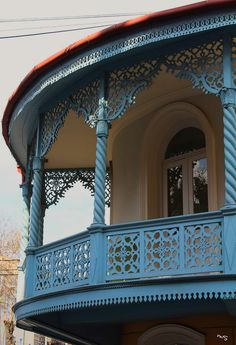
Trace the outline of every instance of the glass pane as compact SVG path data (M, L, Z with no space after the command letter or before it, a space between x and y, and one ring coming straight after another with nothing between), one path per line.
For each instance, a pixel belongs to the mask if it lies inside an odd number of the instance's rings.
M182 165L178 166L172 167L167 170L167 174L168 194L168 216L172 216L181 215L183 214L183 176Z
M205 212L209 211L208 210L208 186L207 165L207 158L202 158L204 159L194 160L192 163L193 188L193 209L194 213Z
M188 127L183 129L176 134L171 140L167 148L167 150L165 156L166 159L176 156L177 156L190 152L201 149L205 147L205 138L204 134L200 129L192 127Z

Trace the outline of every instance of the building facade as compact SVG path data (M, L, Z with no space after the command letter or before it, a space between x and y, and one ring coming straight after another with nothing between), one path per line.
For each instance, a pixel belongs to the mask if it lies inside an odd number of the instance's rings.
M150 15L115 26L75 43L37 66L28 74L7 104L3 119L3 132L6 142L21 168L23 175L23 193L29 216L29 238L26 251L24 299L14 306L18 327L75 344L154 345L236 344L236 254L236 29L236 3L231 0L209 0L202 3ZM94 196L93 219L88 219L88 228L77 234L49 244L43 245L43 221L49 207L57 202L79 180ZM105 224L104 214L106 205L110 207L110 225Z

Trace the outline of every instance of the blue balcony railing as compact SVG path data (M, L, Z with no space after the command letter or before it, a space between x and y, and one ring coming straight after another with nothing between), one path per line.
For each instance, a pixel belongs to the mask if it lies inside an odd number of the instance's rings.
M152 279L160 277L165 277L170 279L174 276L208 274L213 272L224 273L223 238L223 218L220 212L208 213L144 221L140 222L107 226L99 231L92 229L69 238L46 245L35 250L33 255L32 268L34 283L31 295L35 295L67 289L84 285L92 285L103 283L141 279Z

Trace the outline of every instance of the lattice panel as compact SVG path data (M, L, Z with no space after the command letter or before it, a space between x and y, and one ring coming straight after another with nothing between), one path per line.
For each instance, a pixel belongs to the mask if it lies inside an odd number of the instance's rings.
M173 270L178 269L180 265L180 255L179 232L179 228L174 228L172 229L166 229L154 231L149 231L145 232L144 248L144 272L153 272Z
M41 255L36 255L36 281L35 290L38 291L57 288L66 285L70 286L75 283L85 283L89 276L90 266L90 240L85 240L83 241L74 243L58 249L49 252Z
M130 105L134 103L135 97L137 93L141 91L150 84L153 78L159 73L160 69L160 63L158 59L142 61L140 63L127 67L126 67L110 72L108 84L107 106L108 118L111 121L122 116L128 107Z
M185 268L198 268L205 267L203 268L219 266L222 264L222 231L220 223L212 223L210 224L185 226L185 238L184 242L185 260Z
M107 276L121 275L126 274L132 274L140 272L140 256L139 252L140 248L140 242L139 233L129 233L131 234L113 235L107 237Z
M70 272L71 274L71 248L69 247L65 247L65 248L54 251L53 260L54 258L53 273L53 286L57 286L67 284L71 282Z
M67 100L59 102L54 108L53 108L49 111L43 114L43 118L41 132L41 144L40 153L41 157L45 156L50 149L53 144L56 140L58 135L59 130L64 124L65 119L68 112L69 107L69 103L68 100Z
M222 40L202 44L196 47L190 48L173 54L166 57L164 64L169 72L175 73L177 77L188 79L192 81L194 87L200 88L206 93L210 92L211 93L218 94L224 85L223 76L223 44Z
M52 277L53 273L52 268L52 254L50 253L45 253L47 254L40 255L36 257L36 285L35 289L38 290L42 290L46 289L51 288L52 284Z
M233 77L232 75L233 79L233 83L235 88L236 88L236 37L234 37L232 41L232 61Z
M95 80L91 82L86 86L80 89L69 97L71 106L77 113L79 116L80 114L85 118L83 119L87 122L89 121L91 116L94 116L97 111L98 107L99 99L99 94L100 82L99 80Z
M73 256L73 281L79 281L83 280L88 279L89 274L90 262L90 242L88 241L84 241L84 242L74 245Z
M44 202L47 208L54 204L57 204L61 198L65 196L65 192L74 186L75 182L81 182L84 188L88 189L91 193L92 197L94 195L95 185L95 168L80 168L78 169L52 169L44 171ZM105 185L105 202L108 207L110 207L111 191L111 184L110 171L108 168L107 171Z

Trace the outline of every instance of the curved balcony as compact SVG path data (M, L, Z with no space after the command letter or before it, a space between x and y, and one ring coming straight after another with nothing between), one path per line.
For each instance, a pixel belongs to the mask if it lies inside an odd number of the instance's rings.
M33 265L34 281L32 295L40 295L85 285L89 286L99 283L107 284L112 282L137 281L143 279L150 279L164 277L169 279L189 275L216 273L224 274L223 237L223 217L217 212L204 214L145 221L141 222L106 226L99 231L91 229L72 237L40 247L34 251L34 261Z
M90 228L86 231L77 235L40 247L31 252L29 269L26 281L28 288L28 298L16 305L15 310L19 326L23 322L37 318L40 323L48 313L56 314L66 310L71 311L82 309L77 317L88 320L92 317L94 310L88 316L85 312L86 308L103 307L115 307L120 304L137 304L149 302L174 301L182 300L181 308L184 308L184 301L191 301L194 310L194 302L198 299L198 307L207 308L205 301L211 300L211 304L217 304L217 308L225 308L224 302L234 296L235 276L234 265L229 266L230 254L227 232L231 231L229 226L225 227L226 217L220 210L216 212L205 213L131 223L111 225L101 228ZM104 321L108 322L111 317L109 313L103 313ZM142 312L142 308L137 311L136 317Z

